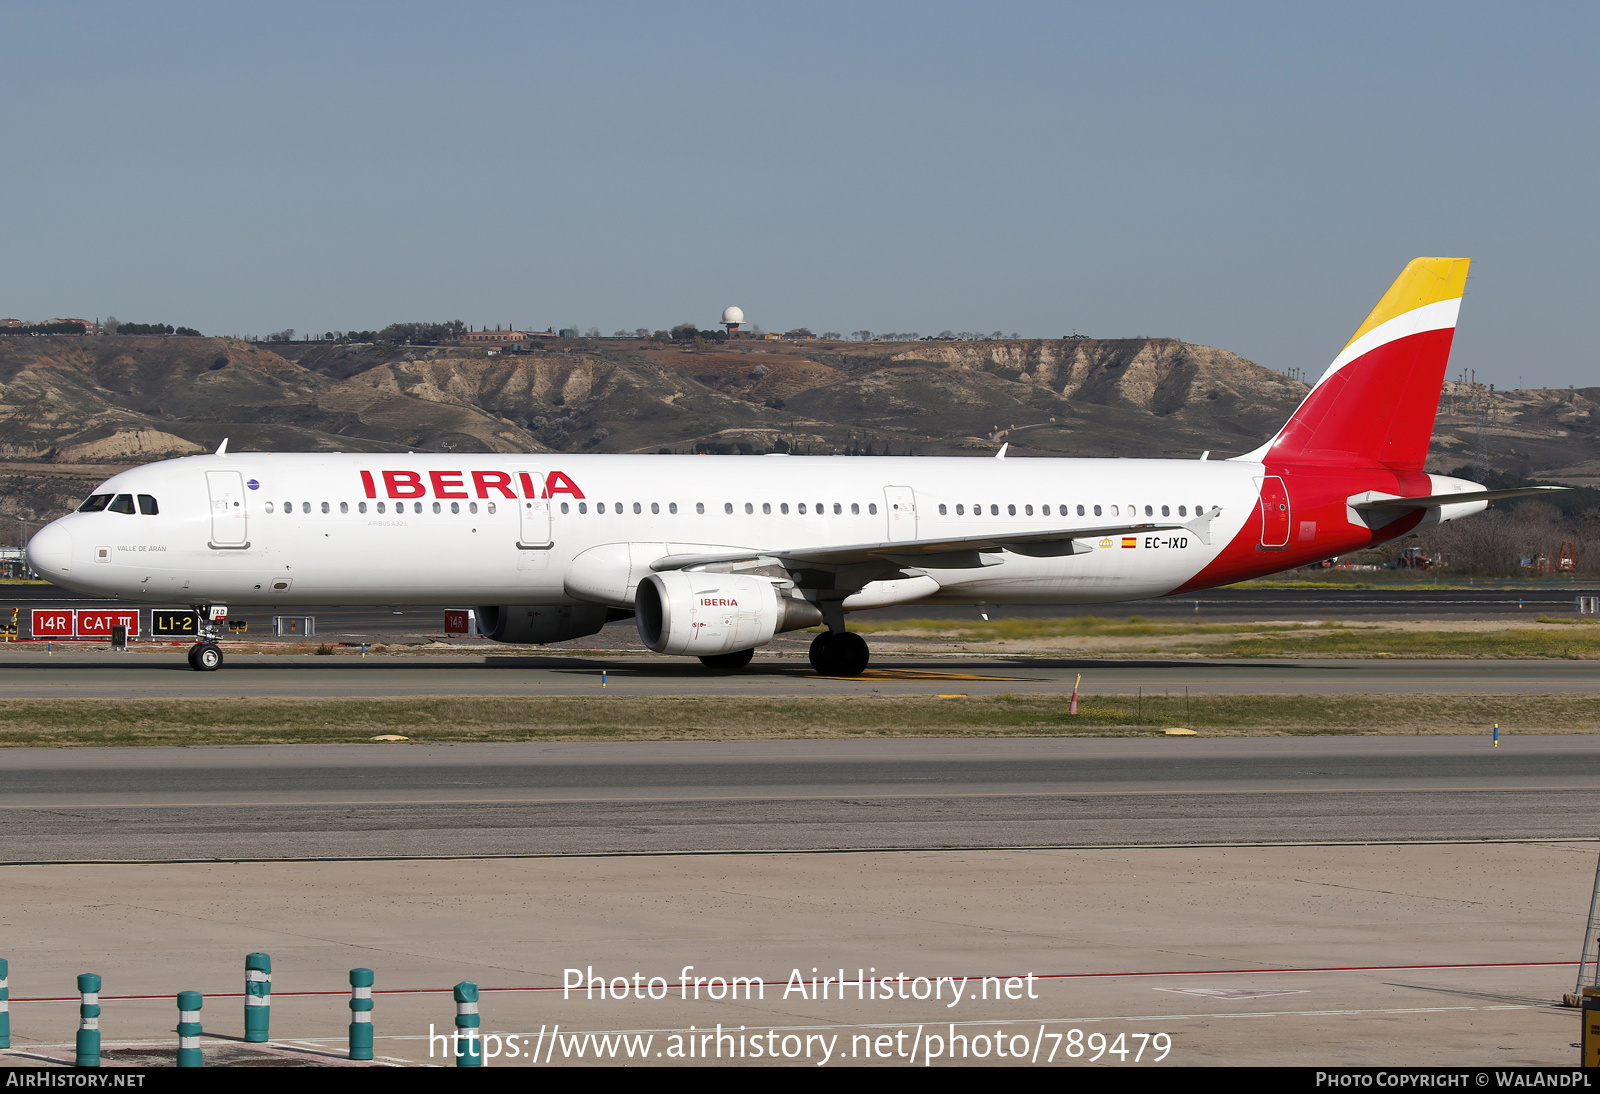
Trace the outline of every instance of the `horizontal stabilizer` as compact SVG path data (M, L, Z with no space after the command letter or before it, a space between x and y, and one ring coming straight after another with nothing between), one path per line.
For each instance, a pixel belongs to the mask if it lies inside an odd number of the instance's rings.
M1536 495L1551 492L1571 490L1571 487L1553 486L1538 486L1512 489L1471 491L1437 495L1406 497L1394 497L1380 496L1361 501L1350 501L1350 507L1359 511L1389 511L1414 509Z

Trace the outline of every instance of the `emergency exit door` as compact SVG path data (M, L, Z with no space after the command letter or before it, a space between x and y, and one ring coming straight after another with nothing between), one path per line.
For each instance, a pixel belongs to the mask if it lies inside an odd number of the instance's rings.
M518 472L515 476L520 497L517 503L520 511L518 547L525 550L546 550L553 545L551 522L550 501L546 494L544 474L537 471L525 470Z
M912 488L908 486L887 486L885 490L885 509L887 520L887 537L889 541L903 541L917 539L917 520L915 496Z

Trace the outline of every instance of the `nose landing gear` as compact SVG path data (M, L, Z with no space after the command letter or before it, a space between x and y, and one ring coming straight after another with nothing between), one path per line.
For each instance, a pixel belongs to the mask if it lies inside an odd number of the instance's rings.
M206 640L193 645L188 654L188 660L190 667L198 671L214 671L220 668L224 660L222 651L216 643Z

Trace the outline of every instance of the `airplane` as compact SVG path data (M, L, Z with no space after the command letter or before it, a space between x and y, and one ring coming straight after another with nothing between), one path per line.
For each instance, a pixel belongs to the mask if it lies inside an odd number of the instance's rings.
M1277 434L1250 453L1223 460L1005 458L921 457L422 454L283 454L226 451L150 464L116 474L77 509L40 530L26 548L30 567L57 586L122 601L192 604L202 623L189 663L204 672L222 665L220 617L232 606L475 605L481 633L505 644L546 644L596 634L607 622L634 617L641 642L656 653L695 656L712 669L740 669L777 633L823 626L809 647L812 666L822 676L855 676L867 669L871 651L845 621L850 612L910 603L1084 605L1188 594L1367 548L1484 510L1490 500L1561 488L1494 489L1423 470L1469 265L1467 258L1420 257L1410 262Z

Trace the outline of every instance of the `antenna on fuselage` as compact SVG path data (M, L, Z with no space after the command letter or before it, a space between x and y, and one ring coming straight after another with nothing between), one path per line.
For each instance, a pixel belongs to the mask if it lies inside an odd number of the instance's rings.
M1002 444L1001 448L995 453L995 458L1005 458L1009 444L1008 442Z
M216 451L215 455L220 456L225 456L229 438L224 438Z

